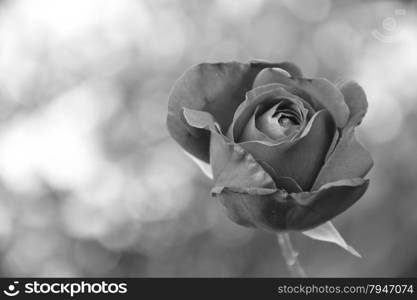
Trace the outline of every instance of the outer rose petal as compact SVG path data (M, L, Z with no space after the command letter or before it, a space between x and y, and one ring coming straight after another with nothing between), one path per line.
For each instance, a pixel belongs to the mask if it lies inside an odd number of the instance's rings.
M285 230L304 230L312 228L326 222L346 209L359 199L366 190L368 182L360 178L344 180L324 185L318 191L310 192L297 192L289 194L287 192L276 189L276 183L272 178L251 155L222 135L212 115L206 112L184 109L185 119L190 126L211 131L211 141L212 165L215 182L215 186L212 190L212 195L218 196L222 204L226 207L229 217L238 224L256 227L274 231ZM321 113L326 115L326 111L322 111L317 114ZM310 129L314 131L314 126Z
M268 145L258 142L244 142L239 144L255 157L256 160L267 162L272 168L278 172L280 176L293 178L300 186L304 190L309 190L313 183L324 162L325 157L330 146L336 129L334 122L330 115L327 111L323 110L314 115L307 127L311 124L311 126L308 134L292 142L286 142L275 145Z
M184 109L184 115L187 122L190 126L203 129L210 130L211 132L210 150L211 154L211 163L215 185L212 190L212 194L219 194L225 189L238 192L256 194L270 194L276 192L276 186L271 176L257 163L253 157L237 144L235 144L222 135L218 128L218 124L216 124L213 117L210 113L188 109Z
M234 112L238 106L244 99L245 93L252 87L253 81L256 76L263 68L270 67L280 67L294 74L298 74L297 68L293 64L287 63L272 63L256 61L255 62L243 63L234 62L213 64L205 63L194 66L184 73L176 82L171 92L169 99L167 122L168 129L173 138L188 152L205 162L209 162L209 132L189 126L183 117L182 112L183 107L197 110L206 111L212 114L221 127L226 129L230 124L232 120Z
M296 77L302 77L302 73L299 67L295 64L291 62L273 63L261 60L252 60L251 63L253 66L257 65L262 68L271 68L269 67L275 68L279 68L284 70L288 72L291 76Z
M368 107L367 98L365 93L361 86L357 83L353 81L349 81L338 85L338 86L342 93L344 97L345 101L349 108L350 112L348 123L346 127L358 126L365 115Z
M368 187L368 182L360 178L345 180L326 185L316 192L305 192L288 194L278 190L276 193L267 195L254 195L229 191L225 191L218 195L218 197L227 210L228 216L235 222L241 225L260 228L271 231L294 230L306 230L311 229L326 222L342 212L352 205L361 197Z
M347 209L363 196L369 184L369 180L365 180L361 178L354 178L352 179L346 179L335 182L329 183L321 187L318 191L310 192L304 192L296 194L291 194L290 196L296 204L294 204L294 208L287 215L286 223L288 227L293 229L302 230L315 227L331 219Z
M278 189L283 190L284 190L289 193L295 193L302 192L302 189L294 179L290 177L280 176L278 172L273 169L267 162L260 160L258 160L258 162L263 168L273 179Z
M363 177L369 172L373 165L373 160L369 153L356 139L354 130L356 128L350 127L343 131L340 139L335 149L323 166L311 190L315 190L324 184L346 178Z
M229 218L236 223L244 226L260 228L271 231L278 231L288 229L286 225L286 215L289 205L285 199L287 194L280 191L270 195L254 195L238 193L230 191L225 191L217 196L217 197L226 209L226 212Z
M211 163L213 170L215 185L212 190L212 194L218 194L226 190L237 192L262 195L276 192L276 186L272 178L251 155L238 145L227 141L224 137L216 133L212 133L211 144L210 150L212 154L211 159Z
M311 105L317 110L325 108L330 112L336 123L337 127L342 128L345 126L349 116L349 109L344 101L344 97L337 87L326 79L322 78L316 78L310 79L294 77L290 78L277 71L272 68L266 68L260 72L256 78L253 86L254 88L273 83L279 83L287 85L290 87L298 87L307 93L310 97L304 99L312 101Z
M344 96L346 102L350 110L350 114L348 122L346 126L341 133L341 137L335 148L330 154L318 176L312 190L317 189L323 184L345 178L364 177L373 166L373 160L369 153L356 139L354 126L358 125L366 113L368 104L367 103L366 96L363 90L357 83L352 81L339 85Z

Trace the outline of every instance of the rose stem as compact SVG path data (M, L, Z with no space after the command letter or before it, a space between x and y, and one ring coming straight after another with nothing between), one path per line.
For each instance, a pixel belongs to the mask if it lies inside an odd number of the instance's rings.
M290 239L290 237L288 233L278 233L277 236L278 244L280 245L284 259L290 272L293 277L306 277L306 274L300 263L298 259L298 254L294 249Z

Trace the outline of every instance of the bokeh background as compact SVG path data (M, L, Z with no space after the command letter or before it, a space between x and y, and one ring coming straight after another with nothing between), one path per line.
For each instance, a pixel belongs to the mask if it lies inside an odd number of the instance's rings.
M288 60L296 62L307 76L326 77L333 81L355 78L368 93L369 111L358 134L361 141L371 152L375 161L369 190L357 204L333 221L347 241L363 255L363 259L357 259L335 245L311 240L297 233L292 236L308 275L314 276L417 276L417 17L415 4L410 1L316 1L218 0L214 1L54 0L2 0L0 4L0 276L259 276L289 276L274 235L236 225L227 219L220 204L208 197L210 182L169 137L165 125L168 94L174 82L186 68L197 63L235 60L244 61L254 58L276 61Z

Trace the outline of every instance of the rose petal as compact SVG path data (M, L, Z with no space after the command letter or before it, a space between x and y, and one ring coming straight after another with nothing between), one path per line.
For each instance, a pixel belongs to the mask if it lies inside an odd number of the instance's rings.
M225 189L237 192L268 194L274 193L277 189L272 178L255 160L252 155L248 153L240 146L232 142L226 137L222 135L213 117L210 113L184 108L184 116L188 124L193 127L209 130L211 131L210 151L211 155L211 163L213 178L215 182L215 186L212 190L212 194L219 194Z
M203 129L205 129L211 131L220 132L220 127L219 125L214 118L210 113L203 111L201 111L185 108L182 109L184 117L188 125L194 128Z
M287 194L278 190L275 194L267 195L253 195L233 192L227 190L216 197L223 205L226 209L227 214L230 219L236 223L244 226L260 228L270 231L278 231L286 229L286 216L288 204L285 199Z
M361 178L354 179L335 182L315 192L305 192L288 194L279 190L275 193L266 195L242 193L235 192L228 190L223 191L216 196L226 208L228 216L235 222L241 225L260 228L271 231L294 230L309 230L322 224L339 214L355 203L363 194L367 189L369 181Z
M271 67L278 68L282 69L288 72L291 76L296 77L302 77L302 73L299 67L295 64L291 62L285 62L274 64L274 66L271 66L271 63L266 61L258 60L252 60L251 62L252 66L257 66L262 69Z
M241 146L228 142L221 134L212 133L210 152L211 150L211 162L215 183L212 191L212 195L216 195L226 190L242 193L257 194L263 195L273 193L277 190L274 182L272 178L255 160L251 154L247 153Z
M258 129L256 125L256 121L257 111L259 107L257 107L245 127L242 134L241 139L244 141L264 141L269 143L273 143L275 142Z
M202 161L185 151L183 152L198 166L205 176L206 176L211 179L213 179L213 175L212 170L210 164L207 163Z
M342 94L336 86L325 78L315 78L311 79L297 78L293 78L297 86L299 86L309 94L311 95L313 99L317 99L318 105L317 111L321 107L327 109L333 117L336 123L337 127L342 128L346 125L347 120L349 116L349 109L345 102Z
M337 87L326 79L322 78L316 78L310 79L294 77L289 78L280 72L275 71L273 68L267 68L262 70L255 79L253 86L254 88L273 83L279 83L293 87L297 87L305 91L310 96L309 99L303 98L308 101L311 101L311 105L317 110L325 108L330 112L336 123L337 127L342 128L345 126L349 116L349 109L344 101L344 97Z
M307 231L301 232L312 239L333 243L338 245L353 255L361 258L361 256L352 246L348 245L342 236L331 222L329 221L325 223Z
M346 127L342 130L341 137L334 150L329 154L325 164L318 176L313 186L313 190L318 188L323 184L345 178L360 177L364 177L370 170L374 164L371 155L356 139L354 126L359 124L366 113L368 104L367 103L366 96L362 88L356 82L350 81L340 85L341 90L350 109L350 116Z
M284 129L279 123L277 118L273 117L275 113L278 106L278 104L276 104L265 112L257 119L256 124L260 131L264 133L273 140L279 141L278 140L286 137L286 135L284 131ZM243 138L242 137L242 141L248 141Z
M325 157L333 138L336 128L333 120L327 111L323 110L316 113L310 121L311 126L308 134L292 142L286 142L272 146L257 142L244 142L239 144L253 155L255 159L265 161L283 177L291 177L300 185L303 190L309 190L324 162Z
M220 133L218 129L219 125L215 122L214 118L210 113L184 108L183 111L184 118L188 125L194 128L205 129L216 133ZM215 167L211 163L211 169L212 173L211 174L213 178L217 178L219 173L217 170L223 166L227 163L227 154L226 156L221 153L212 152L212 156L216 156L217 158L216 162L220 162L219 167Z
M303 105L307 110L310 114L309 117L316 112L316 108L315 110L310 103L312 103L311 97L303 90L302 89L295 86L288 85L281 83L270 83L265 85L265 86L269 86L273 84L277 87L281 87L282 88L286 91L298 97L302 100ZM260 86L255 87L259 88L263 86L264 85Z
M365 192L369 184L369 180L365 180L361 178L352 178L330 183L323 186L317 191L309 192L305 192L289 195L294 202L291 211L287 215L287 225L289 228L303 230L315 227L333 218L354 204Z
M332 153L333 153L336 147L339 140L339 132L340 131L336 130L331 144L325 158L325 162L327 162L327 161Z
M369 172L373 165L373 160L369 153L357 140L355 136L355 130L353 126L343 131L340 139L334 150L328 158L320 172L311 190L315 190L324 184L346 178L363 177Z
M209 144L210 134L206 131L191 127L185 121L181 111L183 107L197 110L210 112L222 128L226 130L232 121L233 113L241 102L244 100L245 94L251 87L256 76L263 68L270 67L281 67L292 73L297 73L293 65L286 63L273 63L254 61L256 62L242 63L233 62L212 64L205 63L194 66L184 73L176 82L170 94L169 99L167 122L167 126L169 131L172 136L185 150L199 159L208 162L209 160Z
M293 102L298 106L303 107L303 102L299 97L289 93L279 85L272 84L253 89L246 94L246 99L237 109L234 116L233 121L230 127L229 132L231 138L235 141L239 141L245 127L254 113L256 109L260 104L268 106L269 105L273 105L278 103L282 100L279 99L287 99Z
M346 127L358 126L365 115L367 111L368 105L366 95L364 91L361 86L357 83L353 81L349 81L339 85L339 88L344 96L345 101L350 110L350 114L349 118L348 123Z
M302 190L298 183L292 178L288 177L279 176L278 171L274 170L266 161L258 160L258 162L263 168L273 179L277 188L281 190L285 190L287 193L302 192Z

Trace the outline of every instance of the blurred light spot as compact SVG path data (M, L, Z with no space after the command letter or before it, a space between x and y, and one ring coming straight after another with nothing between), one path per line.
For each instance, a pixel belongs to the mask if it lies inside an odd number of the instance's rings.
M167 136L168 134L166 127L165 120L166 117L164 113L161 113L166 111L167 104L166 97L167 93L161 93L159 90L160 88L157 81L157 84L153 86L153 90L149 90L144 93L141 97L142 99L139 105L140 106L135 117L139 122L138 126L139 126L137 134L140 132L141 140L140 142L144 143L145 145L151 143L155 140L157 140Z
M296 0L283 0L283 3L295 16L304 21L311 22L315 22L320 21L327 18L331 8L331 4L332 4L331 0L318 0L314 1Z
M204 61L210 62L227 61L233 61L238 59L240 50L238 43L231 41L223 41L225 42L220 42L220 43L213 46L213 47L205 58Z
M297 64L303 72L304 76L309 77L313 77L316 75L318 68L318 59L316 53L313 51L311 51L311 46L306 43L300 47L294 55L291 60Z
M12 274L29 275L35 276L45 261L46 261L55 254L59 246L58 236L50 232L37 232L28 230L18 236L19 237L8 250L4 262L8 269Z
M376 40L358 63L358 73L355 77L367 93L369 105L368 113L365 119L363 128L365 129L372 140L378 143L384 143L388 142L399 134L406 109L413 109L415 106L415 96L417 93L417 87L409 82L417 82L417 32L415 28L411 27L404 27L402 31L405 35L401 42L395 43L382 43Z
M166 63L173 64L179 61L183 57L188 41L187 36L194 29L191 27L186 28L186 16L178 13L167 11L160 11L155 17L153 24L153 30L146 37L144 41L140 46L151 60L156 60L160 62L162 59L166 65Z
M0 73L0 81L15 101L21 101L30 102L35 100L26 95L28 88L41 89L45 93L50 93L55 90L61 85L68 85L73 80L79 80L80 72L102 71L105 75L119 70L128 63L129 49L137 42L146 50L146 39L153 36L152 31L151 16L144 1L124 0L110 0L106 1L94 0L76 0L72 1L52 0L40 0L35 3L29 0L12 1L1 7L0 14L0 68L4 71ZM40 80L50 83L46 91L33 83Z
M24 92L27 84L34 76L39 64L34 57L37 53L34 51L30 52L21 34L15 32L21 27L13 22L9 22L10 18L1 19L7 16L4 11L0 16L0 38L2 42L0 44L0 69L1 67L0 77L1 87L10 95L12 100L19 101L21 96Z
M125 203L127 210L135 218L142 222L149 222L177 217L179 213L183 211L191 200L192 190L190 182L194 174L191 161L180 151L176 151L169 143L169 146L163 145L153 150L152 163L149 164L144 172L145 176L133 178L125 188Z
M61 36L67 36L77 33L81 33L94 22L94 16L96 16L97 4L102 1L89 1L75 0L71 1L39 0L36 4L32 1L25 0L27 1L20 1L18 9L22 17L26 19L28 23L42 25L60 35Z
M142 232L141 224L140 224L134 220L132 224L127 222L125 226L114 227L109 230L105 235L98 237L98 242L106 248L112 251L121 251L129 248L134 245L137 240L138 236Z
M112 106L112 99L104 97L85 87L81 87L64 94L44 109L25 118L20 118L8 124L0 133L0 175L11 188L19 190L30 190L36 188L40 180L47 180L50 184L63 188L74 188L85 184L91 180L95 175L101 160L101 154L93 135L93 130L99 123L101 119L109 114L109 110Z
M216 3L218 13L222 14L225 16L234 18L238 19L251 17L257 14L257 13L262 7L264 0L242 0L238 1L232 0L217 0Z
M118 168L109 163L103 163L99 169L99 176L95 177L88 185L77 191L77 196L80 200L92 205L105 209L110 209L116 204L120 204L120 194L121 196L125 178L125 174Z
M364 128L368 133L370 139L376 143L385 143L396 137L399 132L400 132L403 120L403 111L401 108L395 95L377 93L379 94L369 94L369 108L364 123ZM364 88L367 90L365 84Z
M74 192L73 199L75 202L71 203L82 210L84 204L86 208L84 217L80 216L80 221L85 223L92 222L94 230L86 235L99 238L106 234L112 228L117 228L129 220L129 216L122 202L123 189L125 180L125 176L120 169L108 163L102 164L97 173L99 174L87 185ZM74 234L77 236L78 228L67 224L72 229ZM90 214L92 214L92 220L88 219Z
M247 42L247 46L251 51L253 58L277 60L285 60L296 47L294 46L299 42L300 32L300 28L295 19L278 10L271 11L263 15L262 18L256 18L245 29L245 36L248 37Z
M109 0L105 1L95 0L74 0L70 1L54 0L39 0L35 2L28 0L20 0L15 8L20 18L29 24L50 31L57 36L68 38L75 35L84 34L95 25L106 23L112 23L113 19L122 16L131 1L127 0Z
M359 35L355 32L349 24L342 21L332 21L323 23L317 30L313 38L315 51L322 62L328 67L336 70L340 70L342 65L344 67L351 65L353 55L360 45Z
M62 206L62 221L68 233L72 236L80 238L94 238L105 235L108 232L112 225L102 211L94 205L83 202L76 198L69 198Z

